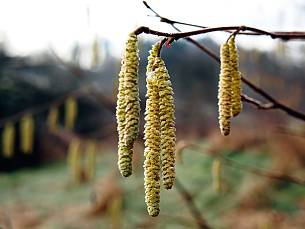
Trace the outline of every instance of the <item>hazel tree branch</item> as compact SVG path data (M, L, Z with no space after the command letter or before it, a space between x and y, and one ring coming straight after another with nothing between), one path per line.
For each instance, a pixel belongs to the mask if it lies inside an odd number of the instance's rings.
M257 108L266 110L271 109L278 109L286 112L289 116L305 121L305 114L290 107L282 103L274 98L268 93L262 89L258 87L246 78L242 76L242 82L247 85L247 86L270 102L267 106L261 102L248 96L244 94L242 99L246 102L256 106ZM193 24L184 23L172 20L164 17L159 14L148 5L147 2L143 1L144 5L151 11L155 14L156 17L159 17L161 22L167 23L173 27L176 31L181 32L180 28L177 28L175 24L187 25L192 26L198 26ZM204 52L217 62L220 64L220 58L215 53L198 42L190 37L189 36L183 38L194 45L199 49ZM256 33L251 35L268 35L273 38L277 38L271 36L273 33L267 32L262 30L258 30L264 33ZM305 32L282 32L279 34L289 34L302 33L305 35ZM240 34L240 30L245 28L238 27L234 27L236 33ZM173 38L173 35L168 36ZM184 33L177 33L180 34L186 34ZM223 27L217 27L220 28L225 28ZM165 33L165 35L170 35L168 34ZM305 39L305 36L304 37L301 39ZM203 26L202 26L204 28L208 28ZM146 28L149 30L149 28L145 27ZM280 33L274 32L277 34ZM249 28L251 27L246 27ZM228 30L223 30L226 31ZM159 34L154 34L157 35Z

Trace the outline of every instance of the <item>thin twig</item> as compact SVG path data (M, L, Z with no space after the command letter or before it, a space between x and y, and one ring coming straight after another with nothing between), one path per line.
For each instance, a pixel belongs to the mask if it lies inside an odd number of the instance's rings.
M254 84L244 77L242 75L242 81L254 91L262 96L266 99L273 104L272 107L274 109L276 108L280 110L284 111L289 115L295 118L305 121L305 114L291 108L283 104L274 98L265 91ZM189 37L185 37L186 40L194 45L202 51L204 52L217 62L220 64L220 58L212 51L193 39ZM174 24L177 22L167 19L165 20L160 20L169 24L175 29L179 32L181 32L180 28L179 30ZM165 18L163 17L154 10L145 2L144 1L145 6L154 13L155 13L155 15L161 19ZM254 100L257 101L259 100L252 99L253 101L245 100L245 101L255 105L253 102ZM251 98L248 95L247 98ZM258 103L262 104L264 103L260 102Z
M237 168L241 169L259 176L265 177L271 179L273 179L296 184L303 186L305 185L305 180L300 178L288 175L278 172L263 169L248 165L239 162L235 160L233 160L225 156L219 154L211 153L206 153L204 154L210 157L218 157L222 159L225 164L226 165ZM199 152L201 153L203 152L202 147L194 143L191 143L180 150L184 151L187 148L195 152ZM205 152L209 152L209 150L205 150Z
M180 194L183 199L186 203L188 207L198 226L198 228L203 229L210 229L211 227L207 225L206 221L202 216L199 209L196 206L194 200L192 196L177 178L176 177L175 187Z

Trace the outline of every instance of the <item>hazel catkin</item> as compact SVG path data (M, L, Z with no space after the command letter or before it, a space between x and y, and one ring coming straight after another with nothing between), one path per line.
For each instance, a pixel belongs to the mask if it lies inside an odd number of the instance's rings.
M232 94L232 82L231 75L232 69L230 59L229 45L226 43L221 46L220 53L221 67L219 76L218 93L219 124L222 135L226 136L229 135L230 131L230 121L232 109L232 104L231 100Z
M159 102L159 98L157 82L157 75L153 72L149 72L146 79L147 85L147 95L145 117L146 122L144 128L145 128L144 132L145 146L144 154L145 158L144 165L144 174L145 196L145 200L147 208L149 215L154 216L154 217L158 215L160 210L160 149L160 140L161 135L160 130Z
M70 172L71 177L73 181L77 183L80 182L81 178L81 160L80 141L77 139L75 138L71 140L68 147L67 157L67 161Z
M222 186L221 188L222 178L221 174L222 168L222 164L220 159L214 159L212 165L212 171L213 184L213 188L215 192L221 192Z
M47 125L50 131L55 132L57 130L58 116L58 107L56 106L52 106L49 111L49 113L47 119Z
M21 151L25 153L26 154L31 153L33 149L34 133L34 126L35 124L33 118L31 114L26 114L21 118L20 125L20 132L21 142L20 147L21 145Z
M7 158L13 157L12 156L14 152L15 138L15 130L14 125L11 121L5 123L2 135L2 136L3 156Z
M119 137L118 148L118 164L120 172L122 176L127 177L131 175L132 171L132 164L133 144L137 137L139 129L139 116L140 110L138 82L138 60L139 62L137 43L137 36L132 33L127 40L125 49L123 54L121 63L122 63L121 69L119 75L119 81L117 101L116 112L117 125L117 129Z
M234 36L229 39L228 45L229 44L230 59L232 70L231 76L232 78L232 115L233 117L238 115L241 111L242 107L241 96L241 74L239 71L238 60L238 56L237 49L235 43L235 38Z
M173 91L172 86L169 75L164 62L160 57L156 57L154 63L154 71L156 75L157 79L159 96L159 109L161 136L161 159L163 184L166 189L171 189L174 183L175 179L175 150L176 134L174 110L175 109L174 104Z
M138 135L139 129L140 104L139 99L138 74L138 68L139 62L137 42L137 37L135 34L131 34L127 42L125 52L125 61L124 59L125 65L124 87L125 93L126 110L125 123L124 138L126 146L133 145Z
M69 97L66 99L65 106L65 127L70 130L72 130L74 128L77 115L78 110L77 106L77 102L75 98L71 97Z

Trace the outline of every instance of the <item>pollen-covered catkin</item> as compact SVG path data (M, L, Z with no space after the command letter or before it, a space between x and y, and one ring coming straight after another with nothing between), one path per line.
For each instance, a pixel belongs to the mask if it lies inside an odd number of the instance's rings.
M146 69L147 69L147 74L153 70L152 68L156 57L157 57L159 48L160 48L160 42L158 42L154 44L149 52L151 54L148 57L148 61Z
M2 135L3 156L7 158L9 158L13 155L14 151L15 139L15 131L14 124L11 122L6 122L4 126L3 132Z
M33 149L34 133L34 122L33 118L31 114L25 114L21 119L20 127L21 145L21 150L25 153L31 153Z
M160 57L156 57L154 63L154 72L156 75L158 81L159 103L159 110L161 129L161 152L162 170L163 184L166 189L171 189L174 183L175 179L175 150L176 134L174 110L174 100L173 95L174 95L169 75L164 62Z
M221 66L219 77L218 94L219 121L220 128L222 135L226 136L229 135L230 131L230 121L232 109L232 104L231 100L232 92L232 87L231 89L232 82L231 75L232 69L230 61L229 45L226 43L221 46L220 52Z
M77 115L78 110L77 107L77 103L76 99L72 97L68 97L65 103L65 126L67 129L72 130L74 128Z
M236 116L240 113L242 108L241 95L241 74L239 71L238 56L237 49L235 43L235 37L231 37L229 40L229 46L230 58L232 69L231 78L232 76L232 116Z
M49 111L49 113L47 119L47 125L50 131L55 132L57 128L58 116L58 107L54 106L52 106Z
M220 192L222 187L221 188L222 178L221 174L222 168L222 164L220 159L215 159L212 164L212 172L213 184L213 188L215 192Z
M122 57L121 68L119 75L119 81L117 101L116 112L117 125L117 129L119 137L118 148L118 164L120 172L122 176L127 177L132 174L132 163L133 145L136 138L138 134L139 126L139 115L140 111L138 81L138 62L139 60L137 46L137 36L134 34L130 34Z
M146 78L147 88L147 95L145 117L146 122L144 128L145 128L144 132L145 146L144 154L145 158L144 165L144 174L145 196L145 200L147 208L149 215L154 216L154 217L158 215L160 210L160 149L161 134L160 131L159 102L159 98L157 82L157 76L154 72L150 72Z
M125 74L124 79L125 98L126 106L125 111L126 109L125 123L124 138L126 146L133 146L134 142L138 136L139 128L140 105L139 98L138 73L139 58L138 54L137 37L135 34L130 34L129 38L126 45L125 54Z

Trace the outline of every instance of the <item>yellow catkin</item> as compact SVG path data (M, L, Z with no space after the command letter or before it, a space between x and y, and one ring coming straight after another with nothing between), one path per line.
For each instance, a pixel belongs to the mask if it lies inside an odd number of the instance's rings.
M69 171L73 181L78 183L79 181L80 183L81 175L81 160L80 141L77 139L75 138L70 141L68 148L67 156L67 160Z
M230 131L230 122L232 107L231 99L232 91L231 86L232 82L231 75L232 70L230 60L229 47L230 46L226 43L222 45L220 50L221 68L219 76L218 95L219 118L219 122L220 128L222 135L226 136L229 135Z
M49 113L47 119L47 125L50 131L55 132L57 130L58 116L58 107L56 106L52 106L49 111Z
M3 132L2 135L3 156L7 158L13 157L12 156L14 152L15 138L15 131L14 124L11 122L6 122L4 126Z
M111 228L114 229L118 229L122 228L122 209L123 199L121 194L117 194L112 200L108 209L108 213L111 219Z
M153 45L152 44L152 49L149 51L150 55L148 57L148 61L146 69L147 69L147 74L153 70L152 68L156 57L157 57L159 48L160 48L160 42L158 42Z
M120 172L122 176L127 177L132 174L132 165L133 145L136 138L138 134L139 126L139 120L140 106L139 102L138 79L137 73L138 71L138 61L137 38L135 34L130 34L128 39L126 43L126 47L122 57L121 68L119 75L119 81L117 101L116 112L117 125L117 129L119 137L118 148L118 164Z
M94 141L91 140L87 142L85 154L86 160L86 168L88 179L91 180L93 179L95 175L96 163L96 145Z
M229 40L229 46L230 58L232 69L232 116L236 116L240 113L242 108L241 95L241 73L239 72L238 55L237 49L235 43L235 37L231 37Z
M157 82L157 76L154 72L150 72L146 78L147 86L147 95L145 117L146 122L144 128L145 128L144 132L145 146L144 154L145 158L144 165L144 174L145 196L145 200L147 208L149 215L154 216L154 217L158 215L160 210L160 166L160 145L161 137L160 128L159 105L159 98Z
M68 97L66 100L65 105L65 127L70 130L72 130L74 127L77 115L78 110L77 107L77 103L76 99L72 97Z
M138 52L137 37L135 34L131 34L127 42L125 50L125 74L124 78L125 78L124 82L125 96L126 105L125 112L126 110L125 123L124 138L126 146L132 146L138 135L139 129L140 104L139 97L138 74L139 59Z
M212 165L212 172L213 184L213 188L215 192L220 192L222 188L221 184L222 182L222 175L221 177L222 165L221 160L217 159L214 159Z
M31 153L33 150L34 132L34 122L33 118L31 114L27 114L23 116L20 121L20 134L21 142L20 147L21 145L21 151L27 154Z
M174 104L173 91L172 86L169 75L164 62L160 57L156 57L155 59L153 68L158 80L159 104L159 111L161 127L161 153L163 184L166 189L171 189L174 183L175 179L175 152L176 134L174 110L175 110Z

